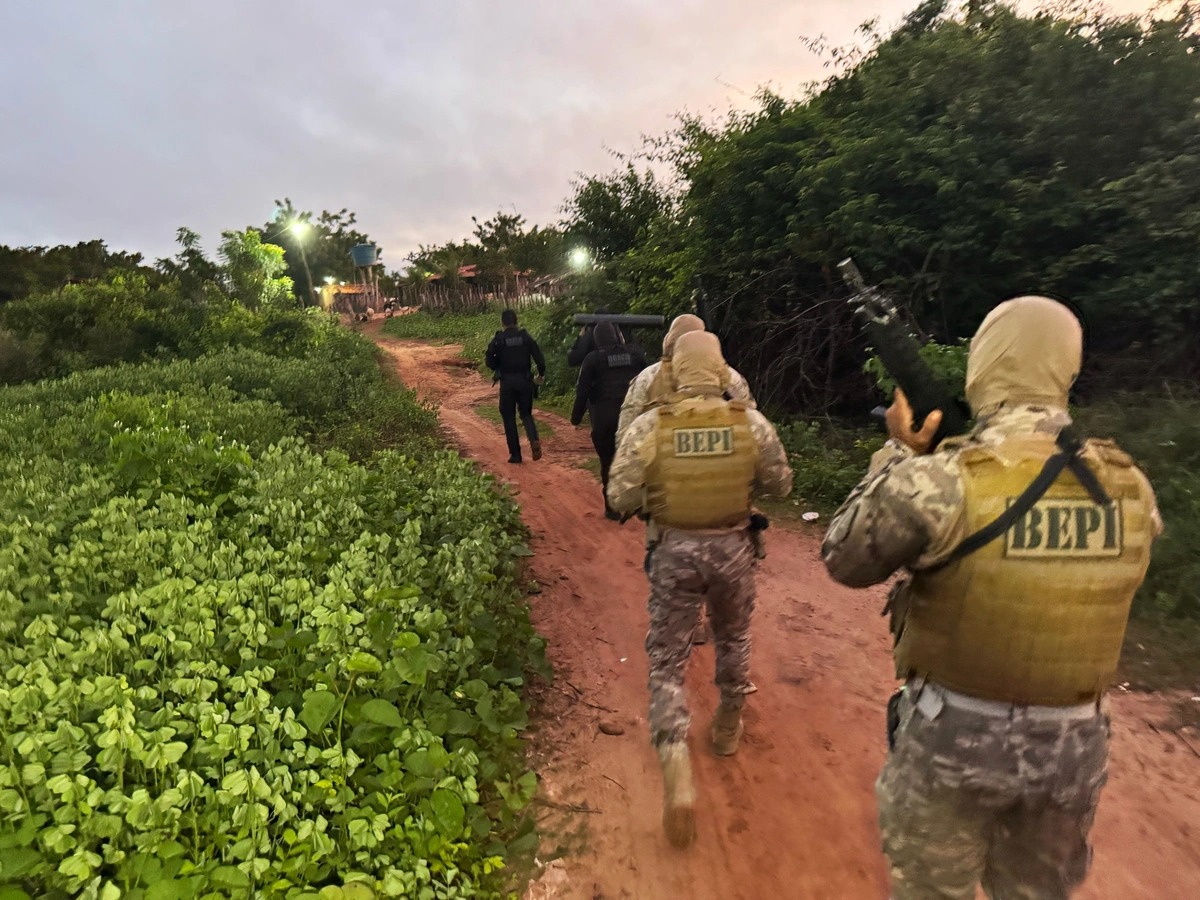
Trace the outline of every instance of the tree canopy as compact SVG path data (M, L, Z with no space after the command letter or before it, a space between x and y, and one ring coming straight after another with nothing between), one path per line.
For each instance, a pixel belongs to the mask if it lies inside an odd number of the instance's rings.
M111 251L101 239L71 245L20 247L0 246L0 304L38 292L57 289L66 285L103 277L113 270L130 270L142 267L142 254Z
M473 239L421 247L409 256L408 281L419 285L434 277L450 285L460 280L460 270L466 266L475 266L475 283L486 288L502 287L510 277L517 273L535 276L560 274L567 266L566 236L557 227L529 226L522 214L499 212L483 222L473 216Z
M652 158L673 168L672 194L659 189L657 206L632 187L653 183L629 167L581 182L568 206L573 232L619 237L605 270L630 307L672 313L688 308L697 275L709 290L712 323L734 364L745 369L767 401L811 413L861 404L863 352L833 267L848 254L903 300L921 332L948 343L970 334L995 302L1020 292L1054 292L1074 299L1089 321L1090 372L1195 377L1200 356L1200 269L1194 263L1200 196L1200 44L1195 13L1186 5L1168 18L1115 17L1087 8L1027 15L996 1L953 5L933 0L920 6L889 36L867 31L867 47L834 53L835 73L798 102L763 93L758 109L711 124L691 117L649 149Z

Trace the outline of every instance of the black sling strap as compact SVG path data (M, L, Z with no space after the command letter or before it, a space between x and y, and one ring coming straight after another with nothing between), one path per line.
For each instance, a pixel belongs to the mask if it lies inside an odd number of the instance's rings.
M1038 502L1064 469L1070 469L1095 503L1107 507L1112 501L1092 471L1081 458L1082 441L1070 426L1061 431L1055 440L1060 451L1048 458L1038 475L1015 501L995 519L963 540L945 560L926 571L939 569L980 549L1002 535Z

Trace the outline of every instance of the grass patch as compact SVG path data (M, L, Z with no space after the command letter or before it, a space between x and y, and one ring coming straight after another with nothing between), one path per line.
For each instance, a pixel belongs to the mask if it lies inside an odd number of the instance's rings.
M568 394L559 394L542 397L540 396L537 402L538 408L551 412L569 421L573 411L574 401L574 392ZM585 413L585 422L589 421Z

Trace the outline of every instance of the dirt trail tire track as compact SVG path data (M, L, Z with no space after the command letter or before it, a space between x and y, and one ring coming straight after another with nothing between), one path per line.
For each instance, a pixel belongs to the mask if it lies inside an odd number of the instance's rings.
M865 900L887 897L886 868L879 848L873 782L884 759L883 704L891 688L889 644L880 614L883 591L851 591L829 581L818 559L818 533L775 526L768 534L769 555L759 570L752 676L761 690L748 699L743 747L735 757L720 760L707 751L706 734L716 700L711 646L698 647L690 667L691 739L699 795L697 843L686 853L668 846L660 828L661 781L646 726L645 596L641 525L606 522L597 480L578 465L592 453L587 433L546 412L557 433L543 441L545 458L509 466L502 432L473 409L497 396L476 373L455 364L457 348L389 339L373 327L366 331L388 352L402 381L438 406L441 421L460 450L513 487L533 536L533 574L543 589L533 600L534 623L545 638L557 678L537 703L532 747L545 793L549 844L560 838L571 851L530 888L529 896L597 900L727 900L731 898ZM1200 897L1200 864L1193 829L1200 829L1200 760L1171 728L1175 698L1125 694L1114 697L1112 769L1095 830L1096 864L1080 896L1086 900L1181 900ZM591 812L563 812L563 807L587 807Z

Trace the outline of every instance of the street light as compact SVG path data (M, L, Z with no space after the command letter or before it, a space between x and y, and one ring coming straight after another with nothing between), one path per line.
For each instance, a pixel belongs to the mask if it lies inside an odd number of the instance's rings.
M312 277L304 247L304 237L311 228L310 224L304 220L296 219L288 227L296 238L306 276L309 300L304 305L308 306L315 294Z
M587 249L580 247L572 250L569 255L569 261L572 267L577 270L582 271L589 267L591 260L590 254Z

